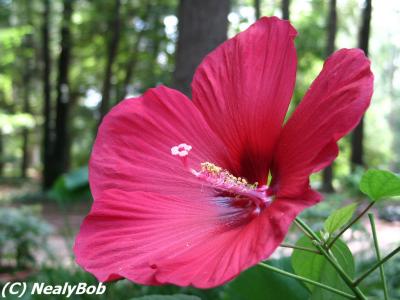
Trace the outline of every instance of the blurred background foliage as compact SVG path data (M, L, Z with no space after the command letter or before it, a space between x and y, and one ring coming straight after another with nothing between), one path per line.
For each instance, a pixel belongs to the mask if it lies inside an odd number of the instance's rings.
M22 278L31 282L39 280L54 283L85 281L95 283L94 278L78 269L73 260L71 249L74 235L91 202L87 173L88 160L99 122L107 111L125 97L138 96L149 88L161 84L178 88L187 93L194 68L204 55L225 39L247 28L258 16L275 15L290 19L299 34L296 40L298 59L297 83L290 111L292 112L320 70L326 57L335 49L361 47L368 51L375 77L375 89L372 104L364 119L364 131L360 136L361 156L354 147L354 134L342 140L340 144L341 153L334 164L331 176L313 175L313 185L327 193L327 200L304 213L304 217L319 226L332 210L348 202L362 199L357 186L365 167L381 168L399 172L400 168L400 41L400 30L397 25L400 15L399 1L383 0L372 2L371 20L367 20L369 32L365 32L369 1L359 0L203 0L109 0L105 1L81 0L0 0L0 284L6 280ZM190 288L163 287L157 288L140 287L124 281L109 285L106 300L141 296L151 293L171 294L181 292L199 296L203 299L246 299L247 292L260 293L250 299L261 299L272 290L254 289L243 292L252 283L263 286L263 281L273 281L282 293L285 279L250 270L228 286L208 291L202 291ZM385 207L377 207L383 225L392 230L399 230L400 206L395 201ZM399 260L387 268L393 297L400 297ZM360 223L347 239L365 244L368 233ZM365 287L379 299L377 276L371 278ZM364 263L357 267L361 268L373 258L362 255ZM367 48L361 42L369 41ZM182 21L184 16L194 16ZM212 24L214 30L206 28Z

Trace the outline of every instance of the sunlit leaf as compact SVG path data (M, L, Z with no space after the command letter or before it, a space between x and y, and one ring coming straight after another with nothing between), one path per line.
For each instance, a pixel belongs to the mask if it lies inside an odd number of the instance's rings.
M364 194L368 195L370 199L374 201L378 201L386 198L400 196L400 177L393 173L388 171L378 170L371 169L364 173L360 183L360 189Z
M0 127L0 132L4 134L9 134L13 133L16 129L23 128L32 128L35 126L35 122L32 115L31 114L23 113L7 114L3 113L2 114L0 110L0 123L3 127Z
M352 293L345 283L324 256L315 253L294 249L291 259L292 266L296 274L330 286L343 291ZM331 250L340 265L350 277L353 277L355 272L355 266L353 257L351 252L347 246L342 240L338 240L333 246ZM327 300L341 300L345 298L326 290L310 284L306 284L312 294L310 299L314 300L318 300L322 299ZM302 236L295 245L298 246L310 248L315 248L308 237Z
M346 206L335 211L328 217L324 224L324 227L325 231L331 234L342 227L347 223L349 222L353 215L356 209L357 205L357 204L354 203Z

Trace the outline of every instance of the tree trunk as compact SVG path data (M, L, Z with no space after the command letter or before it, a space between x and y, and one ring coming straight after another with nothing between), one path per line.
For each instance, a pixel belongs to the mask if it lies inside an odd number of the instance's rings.
M44 0L44 7L42 29L42 50L43 68L42 72L43 80L43 96L44 100L43 107L43 116L44 120L43 129L42 153L43 175L42 183L43 189L47 189L51 186L53 181L52 174L52 170L51 155L52 151L51 130L51 89L50 76L51 68L50 45L50 15L51 11L50 0Z
M26 179L27 175L27 171L29 164L29 130L26 128L24 128L22 134L22 150L21 171L21 177ZM23 96L24 112L26 113L30 113L30 98L29 100L30 92L29 88L30 86L30 80L31 76L29 66L24 77L24 98Z
M164 32L164 28L163 21L162 17L159 12L156 12L151 15L150 21L152 24L152 29L157 36L162 36ZM160 53L160 51L162 39L158 38L154 38L150 43L148 49L151 58L150 61L153 64L157 64L158 57ZM150 68L149 73L149 79L148 81L150 86L154 86L157 85L158 76L155 68Z
M179 19L178 30L179 35L178 39L176 57L176 67L174 73L174 87L189 96L191 95L190 85L195 70L205 56L207 54L227 38L227 29L228 25L227 16L230 10L230 0L180 0L178 15Z
M102 87L102 99L100 105L100 118L99 123L108 111L110 104L110 97L112 74L112 70L115 59L117 53L120 36L121 22L120 18L121 2L120 0L116 0L115 3L114 12L108 27L109 29L110 36L107 42L107 58Z
M30 104L31 84L31 80L33 72L33 61L31 56L27 55L25 59L25 67L23 71L23 109L24 113L31 114ZM27 170L29 166L30 161L29 160L30 157L29 152L29 132L28 128L24 128L22 134L22 149L21 172L21 177L26 179L27 175ZM29 33L24 37L23 46L26 49L31 49L33 52L34 46L33 35ZM32 17L32 2L28 1L26 6L27 12L27 25L33 26Z
M290 0L282 0L281 4L282 12L282 18L286 20L289 20L290 14L289 5L290 7Z
M400 105L398 105L398 101L396 93L396 89L397 87L395 79L395 74L399 71L399 67L396 63L396 57L398 57L400 53L400 49L396 48L391 51L391 57L388 59L389 65L386 69L385 74L387 75L382 79L388 83L388 95L391 100L391 105L389 117L389 122L392 132L400 132L400 121L398 117L400 114ZM400 170L400 157L396 154L391 161L390 166L390 170L399 174ZM393 153L400 153L400 137L398 133L393 135L392 149Z
M54 167L54 171L52 181L56 180L61 175L68 170L69 165L70 151L69 120L70 100L69 70L71 47L71 37L70 26L73 7L72 8L73 0L64 0L63 5L63 16L61 32L61 50L58 63L58 76L57 89L55 135L54 151L52 155L52 163Z
M327 33L326 55L327 57L333 53L335 49L335 43L337 28L337 19L336 4L336 0L330 0L329 5L329 14L327 27L328 35ZM325 192L330 193L334 192L333 183L332 185L334 171L333 170L333 163L323 170L323 181L322 190Z
M145 29L141 29L137 33L136 39L133 44L130 53L126 66L124 79L122 83L121 88L118 88L118 94L117 101L121 100L127 96L129 92L129 85L131 84L133 75L135 71L138 60L139 54L139 47L143 39L145 33ZM151 6L149 1L146 6L145 10L141 18L145 22L147 21L151 10Z
M257 21L261 16L261 0L254 0L254 3L255 15Z
M0 177L4 176L3 175L4 167L4 152L3 139L3 135L1 129L0 132Z
M329 3L329 14L327 28L328 33L327 36L326 57L330 56L335 50L335 44L337 28L337 17L336 4L336 0L330 0Z
M364 125L364 118L362 118L360 122L353 132L352 139L351 163L353 171L357 166L364 166L364 151L363 147ZM370 27L371 18L372 10L372 0L365 0L365 6L362 13L362 22L359 33L358 47L364 51L366 55L368 55Z
M130 55L127 64L126 63L125 75L122 86L122 91L118 97L117 101L121 100L127 96L129 92L129 86L131 83L132 79L138 60L139 50L139 46L143 37L143 35L144 31L142 30L137 33L137 37L130 52Z

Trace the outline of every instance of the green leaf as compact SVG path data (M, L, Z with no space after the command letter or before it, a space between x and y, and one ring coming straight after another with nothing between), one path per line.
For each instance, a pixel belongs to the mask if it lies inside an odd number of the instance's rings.
M90 198L91 197L90 192L88 178L88 171L87 167L82 167L82 168L75 170L58 177L51 189L48 195L52 198L54 198L61 203Z
M308 299L309 295L309 291L305 288L303 284L296 280L277 273L266 269L260 266L256 266L244 272L227 286L227 299L232 300L273 300L280 299L301 300ZM289 258L284 258L277 260L270 260L266 263L289 272L293 272L291 267Z
M351 293L351 291L324 256L314 253L295 249L292 254L291 258L292 266L296 274L325 284L345 292ZM353 257L351 252L347 246L342 240L338 240L333 246L331 250L340 265L351 278L354 277L355 271L355 266ZM318 300L322 299L327 300L341 300L346 298L310 284L305 284L312 293L311 300ZM315 248L309 238L304 236L296 242L296 246Z
M88 167L86 166L70 172L64 175L65 177L65 185L67 189L72 190L83 187L88 185Z
M150 295L142 297L136 298L131 298L131 300L200 300L202 299L196 296L192 296L180 294L176 294L174 295Z
M371 169L364 173L361 180L360 185L360 189L364 194L368 195L371 200L376 201L391 197L400 196L400 177L393 173L388 171L378 170Z
M346 206L335 211L327 218L324 224L324 227L325 231L331 234L342 227L350 221L356 209L357 205L357 204L354 203Z

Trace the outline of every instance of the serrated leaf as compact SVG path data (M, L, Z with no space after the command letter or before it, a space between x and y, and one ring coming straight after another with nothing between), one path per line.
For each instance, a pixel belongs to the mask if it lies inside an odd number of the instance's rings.
M293 268L296 274L325 284L345 292L351 293L351 291L324 256L314 253L295 249L292 254L291 260ZM355 266L353 257L351 252L347 246L342 240L338 240L331 249L332 252L341 266L350 277L353 277L355 272ZM312 293L310 300L318 300L322 299L327 300L341 300L346 298L310 284L306 284L307 287ZM308 237L302 236L295 245L298 246L310 248L315 248Z
M357 204L354 203L346 206L335 211L328 217L324 223L324 227L325 231L331 234L333 233L342 227L350 221L356 209L357 205Z
M360 190L369 197L372 201L378 201L386 198L400 196L400 177L393 173L388 171L378 170L371 169L364 173L361 180L360 185Z
M280 299L301 300L308 299L310 294L303 284L296 280L277 273L266 269L261 266L256 266L244 272L237 278L228 285L226 291L227 295L226 299L233 300L275 300ZM266 263L289 272L293 272L290 263L290 259L288 257L277 260L270 260Z
M186 295L180 294L176 294L174 295L150 295L142 297L136 298L131 298L131 300L200 300L202 299L196 296Z

